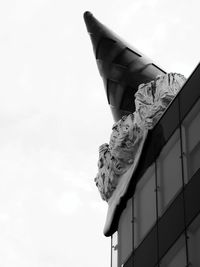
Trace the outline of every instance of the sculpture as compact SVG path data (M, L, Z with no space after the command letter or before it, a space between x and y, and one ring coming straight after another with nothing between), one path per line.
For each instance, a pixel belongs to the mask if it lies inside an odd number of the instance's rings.
M100 192L102 199L107 201L111 198L113 193L117 186L122 175L134 164L135 158L138 154L139 148L141 145L145 135L148 131L148 130L153 128L161 117L164 112L176 95L186 80L183 75L173 73L169 73L158 77L154 80L146 84L141 84L135 94L135 104L136 108L135 112L124 117L116 123L113 126L109 144L103 144L99 150L98 173L95 179L95 182Z
M185 81L185 79L182 75L173 73L168 74L151 60L136 49L131 47L99 21L89 12L85 12L84 17L85 23L92 42L95 57L100 74L103 80L108 102L110 106L115 123L112 128L112 132L109 144L103 144L99 149L98 173L95 179L96 184L103 200L108 201L108 209L104 233L107 236L111 235L111 225L119 203L127 191L129 185L140 159L143 147L149 130L153 128L161 117Z

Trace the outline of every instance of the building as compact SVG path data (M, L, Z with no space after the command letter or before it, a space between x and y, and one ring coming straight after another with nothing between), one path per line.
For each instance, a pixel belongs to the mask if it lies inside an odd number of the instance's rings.
M108 236L111 236L111 267L188 267L200 267L200 150L200 64L199 64L156 125L149 133L143 149L139 163L126 192L117 208ZM135 59L140 66L134 70L134 62L128 75L121 76L121 67L110 74L109 69L106 73L103 68L108 69L105 63L101 63L100 70L104 80L106 75L106 84L108 100L115 119L119 119L122 115L132 112L130 103L125 101L131 91L125 88L132 86L132 90L135 90L136 82L129 80L129 75L137 74L137 81L141 83L154 78L160 72L165 73L162 69L158 68L155 64L149 63L142 65L146 60L142 61L140 56L142 63ZM111 67L113 61L119 62L121 52L115 48L112 56L104 55L102 61L108 60ZM126 63L131 57L130 53L136 50L127 50L125 46L119 46L128 55L120 59ZM100 39L93 39L98 52ZM111 82L119 83L121 87L117 85L110 90ZM107 76L114 77L109 83ZM101 26L93 19L93 28L95 23ZM113 58L110 64L110 57ZM140 55L137 50L136 55Z

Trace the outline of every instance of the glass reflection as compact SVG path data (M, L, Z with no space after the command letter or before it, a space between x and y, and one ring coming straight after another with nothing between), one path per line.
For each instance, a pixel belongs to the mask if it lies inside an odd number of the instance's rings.
M200 166L200 99L189 113L183 122L182 131L183 136L183 140L184 160L184 165L185 175L187 178L186 182L192 177L199 168Z
M179 132L179 128L173 135L168 142L164 147L161 152L156 162L157 164L157 168L158 190L158 200L159 216L162 215L165 210L177 194L182 187L182 177L181 158L180 141Z
M140 180L137 185L134 197L134 247L137 247L142 240L155 223L156 219L156 206L155 173L155 168L154 163L146 172Z

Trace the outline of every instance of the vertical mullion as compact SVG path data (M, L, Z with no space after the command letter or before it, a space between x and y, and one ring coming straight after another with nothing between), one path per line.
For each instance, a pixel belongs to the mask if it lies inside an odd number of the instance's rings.
M133 257L133 267L134 265L134 250L135 248L134 247L135 243L134 245L135 230L135 224L134 209L134 194L132 197L132 245L133 249L132 253Z
M181 119L180 99L178 96L179 117L178 115L179 121L179 129L180 141L180 145L181 157L180 155L181 160L181 164L182 180L182 184L183 198L183 202L184 220L184 235L185 239L186 255L186 262L187 266L189 265L189 261L188 242L187 230L186 223L186 218L185 199L185 179L184 174L185 176L184 169L184 163L183 159L184 155L183 148L183 138L182 134Z
M157 239L157 257L158 267L159 265L159 237L158 222L159 215L158 212L158 189L159 191L158 184L157 169L157 162L155 158L155 181L156 191L155 189L156 197L156 223Z

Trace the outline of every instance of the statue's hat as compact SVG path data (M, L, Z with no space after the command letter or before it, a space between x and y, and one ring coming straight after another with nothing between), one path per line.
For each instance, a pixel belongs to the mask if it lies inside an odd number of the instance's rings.
M114 33L96 19L89 11L84 13L84 18L88 32L90 35L96 60L100 74L103 79L108 101L115 121L117 121L123 116L135 112L134 95L140 84L149 82L154 79L159 75L166 74L163 70L153 63L150 59L143 55L137 50L124 42Z

